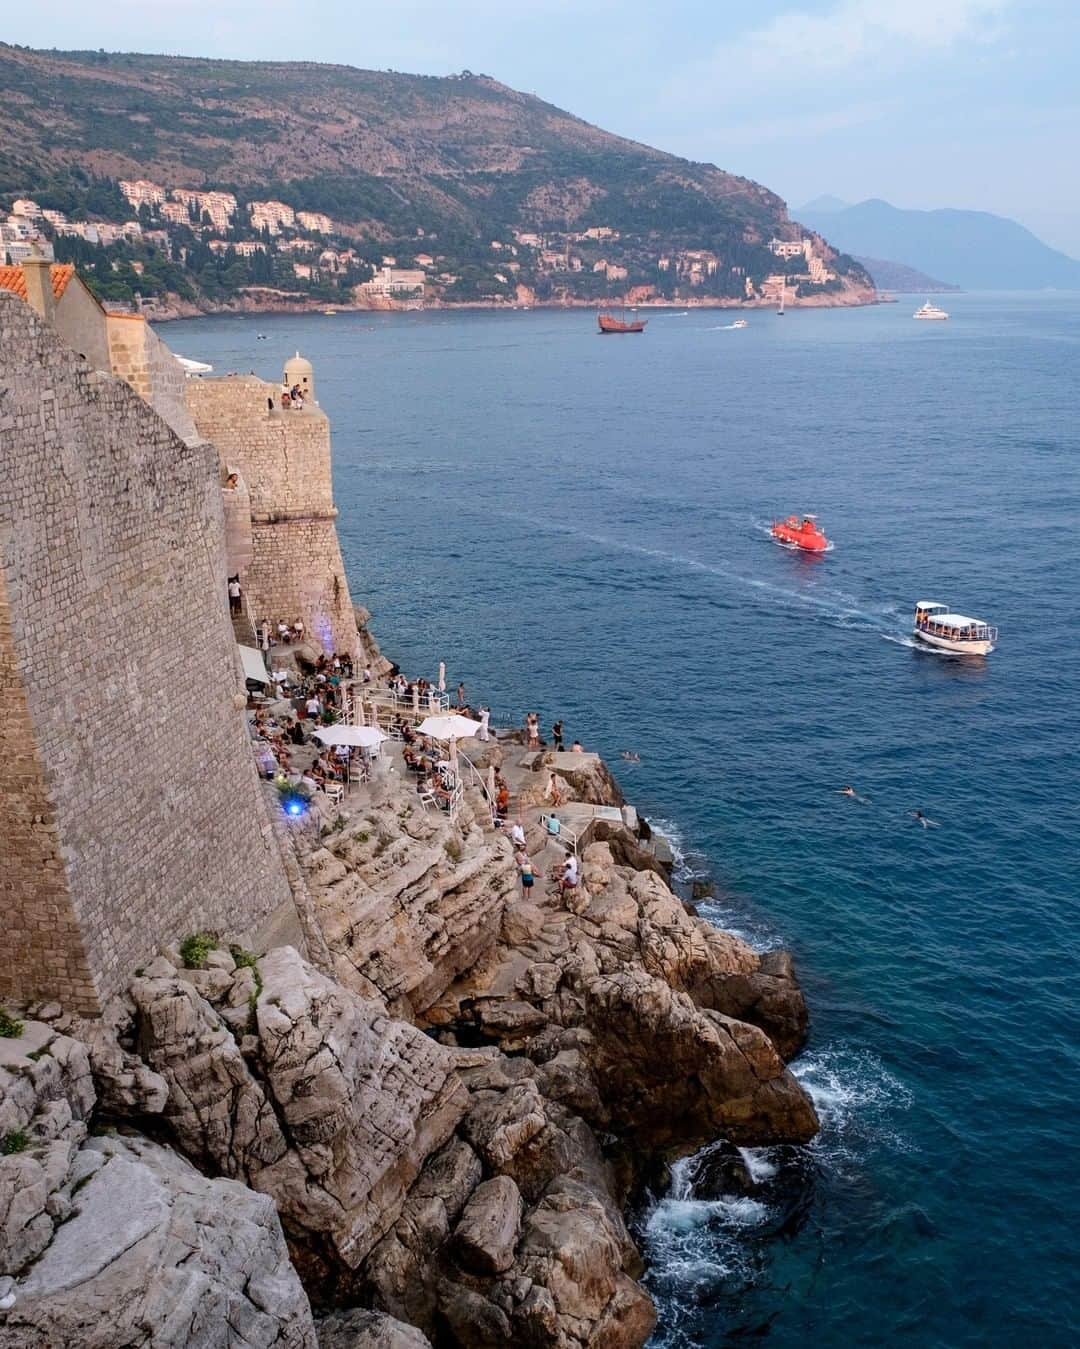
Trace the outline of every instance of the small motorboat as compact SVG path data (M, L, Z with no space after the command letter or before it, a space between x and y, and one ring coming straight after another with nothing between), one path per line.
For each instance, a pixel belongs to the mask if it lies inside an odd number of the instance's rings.
M946 604L928 601L917 601L914 619L914 634L916 638L939 649L965 655L986 655L993 651L998 635L997 629L978 619L951 612Z
M741 318L735 320L730 326L734 329L744 329L748 327L748 320Z
M811 514L792 515L781 521L774 521L771 527L771 536L783 545L811 552L823 552L832 546L816 523L816 516Z

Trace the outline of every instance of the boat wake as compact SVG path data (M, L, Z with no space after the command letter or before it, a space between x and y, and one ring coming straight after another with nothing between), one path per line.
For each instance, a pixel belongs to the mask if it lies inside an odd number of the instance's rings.
M901 639L908 612L894 601L871 608L860 598L835 587L815 584L796 589L758 576L748 576L731 568L660 549L651 548L550 521L541 521L532 516L513 511L500 511L499 515L507 519L527 521L532 529L582 539L607 549L652 559L683 570L711 575L759 593L768 599L770 609L781 603L794 613L800 610L814 614L841 629L873 633L894 640ZM752 527L773 542L769 524L754 519Z

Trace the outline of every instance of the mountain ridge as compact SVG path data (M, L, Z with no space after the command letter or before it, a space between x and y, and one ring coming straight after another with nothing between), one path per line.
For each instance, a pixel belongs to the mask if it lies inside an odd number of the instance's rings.
M989 212L950 208L922 211L898 208L879 198L871 198L840 210L801 210L801 217L810 228L826 230L836 245L858 256L880 258L936 276L948 277L950 281L969 289L1034 289L1056 287L1080 290L1080 262L1049 246L1018 222Z

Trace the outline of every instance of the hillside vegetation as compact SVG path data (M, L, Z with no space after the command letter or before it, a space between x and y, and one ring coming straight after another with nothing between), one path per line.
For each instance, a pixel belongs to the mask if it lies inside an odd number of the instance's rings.
M426 77L304 63L255 63L94 52L41 52L0 45L0 107L7 129L0 155L0 200L26 195L78 218L116 219L132 210L115 193L119 179L147 179L169 188L231 191L242 208L229 231L215 231L227 244L260 236L244 226L247 203L266 198L333 218L333 234L358 250L350 284L389 254L406 267L419 248L433 257L430 293L446 299L512 299L523 285L542 298L595 299L616 287L652 286L658 298L698 293L702 298L740 300L778 268L768 240L800 238L780 198L760 185L707 164L692 163L600 130L562 110L482 76ZM821 246L832 275L824 283L792 282L803 298L849 303L870 284L860 265ZM692 273L678 255L688 250L713 254ZM209 239L194 220L193 237L176 241L182 252ZM260 284L280 284L288 269L264 266ZM597 226L614 232L600 240L572 237ZM515 232L541 236L535 247L514 245ZM217 255L216 269L241 261Z

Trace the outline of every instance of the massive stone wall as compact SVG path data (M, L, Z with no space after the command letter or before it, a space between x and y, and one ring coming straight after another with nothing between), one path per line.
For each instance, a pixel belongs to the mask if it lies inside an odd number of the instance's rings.
M280 388L250 375L190 380L186 395L198 432L218 447L224 472L237 472L250 497L253 557L241 576L255 621L303 618L308 632L327 649L356 652L358 648L355 618L336 531L336 510L333 504L329 421L317 406L309 404L302 412L284 411L275 405Z
M218 463L210 445L184 443L122 381L88 369L21 301L0 294L0 689L0 803L7 954L0 966L0 997L60 996L68 1005L91 1011L162 945L204 925L242 939L270 926L293 903L235 698L238 684L233 640L224 604L224 535Z
M198 438L185 398L186 375L172 352L160 339L141 315L111 313L106 316L109 356L108 368L128 383L167 423L178 436L187 441L193 441Z

